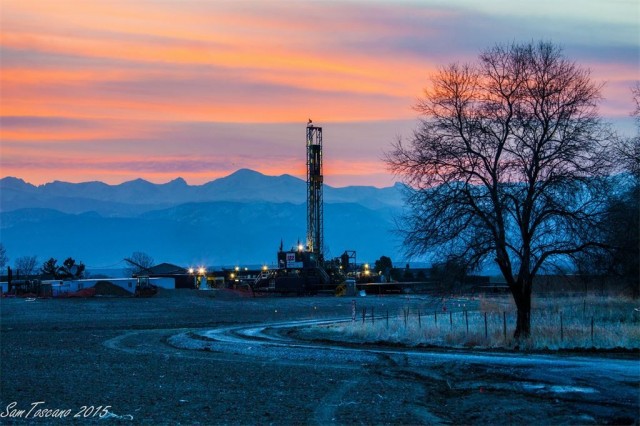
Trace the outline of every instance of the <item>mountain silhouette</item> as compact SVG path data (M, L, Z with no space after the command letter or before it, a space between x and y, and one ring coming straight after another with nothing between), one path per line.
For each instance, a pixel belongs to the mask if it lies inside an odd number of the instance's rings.
M57 181L36 187L15 177L0 178L0 223L1 239L11 259L36 254L41 262L51 257L62 259L70 256L92 267L116 264L135 251L147 252L157 261L185 265L204 264L211 266L273 264L280 241L292 246L306 238L306 181L290 175L269 176L243 168L228 176L200 185L189 185L181 178L162 184L155 184L140 178L113 186L100 182L69 183ZM324 186L325 243L328 257L337 257L345 250L357 250L359 260L372 262L384 254L396 259L402 256L398 238L394 231L402 208L402 184L386 188L359 186L339 188Z

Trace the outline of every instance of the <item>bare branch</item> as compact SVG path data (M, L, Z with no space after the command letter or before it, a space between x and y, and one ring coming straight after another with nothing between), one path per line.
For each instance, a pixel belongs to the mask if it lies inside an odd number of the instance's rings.
M405 220L405 243L409 254L437 253L442 261L453 258L476 266L487 259L495 259L518 303L528 304L533 279L545 262L559 259L600 244L597 233L590 231L602 219L610 164L608 160L613 134L600 118L597 111L601 87L591 80L590 72L567 59L558 46L547 42L495 46L482 53L477 64L453 64L441 68L434 76L415 108L422 116L420 127L409 140L396 142L387 157L388 167L412 188L408 201L409 212Z

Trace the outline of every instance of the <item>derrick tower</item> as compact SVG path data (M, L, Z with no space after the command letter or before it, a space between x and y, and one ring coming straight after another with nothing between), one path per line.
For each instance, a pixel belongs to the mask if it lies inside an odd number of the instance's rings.
M322 163L322 127L315 127L310 119L306 129L307 160L307 250L317 255L319 260L323 261L323 186Z

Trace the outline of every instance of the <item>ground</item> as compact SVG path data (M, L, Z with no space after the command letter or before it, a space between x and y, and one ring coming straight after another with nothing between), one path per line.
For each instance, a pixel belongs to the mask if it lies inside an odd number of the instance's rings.
M79 412L76 422L152 424L537 424L639 424L640 364L637 354L540 355L347 346L291 341L285 325L304 320L351 319L351 298L315 297L224 298L209 292L178 290L161 292L153 298L40 299L32 302L20 299L1 299L1 366L0 410L1 424L34 422L67 423ZM411 301L400 296L358 298L358 306L374 307L377 312L398 312ZM65 419L35 419L35 413L46 414L44 409L71 412ZM245 337L257 332L248 325L266 324L256 336Z

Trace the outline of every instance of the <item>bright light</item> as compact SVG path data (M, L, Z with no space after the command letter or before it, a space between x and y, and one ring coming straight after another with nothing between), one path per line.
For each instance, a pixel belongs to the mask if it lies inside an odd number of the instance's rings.
M240 270L239 266L236 266L235 269L236 272Z
M247 271L248 271L248 267L245 267L244 270Z
M364 271L365 276L366 275L370 275L370 269L369 271L368 269Z
M298 246L298 251L302 251L304 247L302 246L304 245L300 244Z
M194 272L194 267L193 269L192 267L188 269L189 274L193 274Z
M267 271L268 269L269 268L265 265L263 265L262 269L263 271Z
M235 274L233 273L230 274L230 279L234 279L235 278Z
M368 270L369 269L369 265L367 262L364 266L364 268Z
M198 273L201 275L205 274L206 270L204 267L200 267L198 270Z

